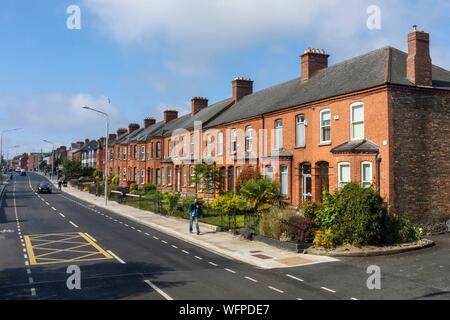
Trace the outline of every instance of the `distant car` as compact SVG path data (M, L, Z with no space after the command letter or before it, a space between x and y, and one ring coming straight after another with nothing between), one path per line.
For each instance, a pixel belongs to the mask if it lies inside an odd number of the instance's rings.
M26 176L27 175L26 170L22 169L20 171L20 176Z
M47 181L44 181L39 184L37 189L38 191L38 193L52 193L52 189L50 185Z

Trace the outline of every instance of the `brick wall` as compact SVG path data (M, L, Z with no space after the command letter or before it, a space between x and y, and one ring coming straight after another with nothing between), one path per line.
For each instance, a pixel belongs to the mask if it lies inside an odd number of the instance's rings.
M393 135L393 144L394 208L397 213L406 216L413 222L429 228L444 227L443 223L450 218L450 92L400 88L390 88Z

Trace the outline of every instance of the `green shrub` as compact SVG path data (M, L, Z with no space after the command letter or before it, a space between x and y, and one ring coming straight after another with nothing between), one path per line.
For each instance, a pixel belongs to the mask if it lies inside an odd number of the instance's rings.
M135 183L131 183L129 189L130 189L130 193L135 194L138 192L138 185Z
M321 246L328 249L332 248L335 246L333 232L331 228L329 228L324 230L320 230L316 232L315 237L313 243L316 246Z
M269 179L263 177L261 178L253 179L246 182L241 185L239 192L240 195L246 198L250 205L250 210L255 210L259 212L270 209L273 205L281 207L285 206L284 205L284 196L281 194L279 185Z
M178 206L178 202L179 202L181 196L180 193L163 193L162 196L162 202L164 211L168 213L169 214L174 215Z
M422 234L421 230L410 225L410 223L406 220L394 215L387 215L384 217L382 233L383 231L383 243L388 244L406 243L418 241L418 240L422 239Z
M211 202L211 207L219 211L223 214L235 213L236 214L249 210L249 204L247 200L243 197L234 193L228 193L218 197Z
M93 172L92 177L98 180L102 179L103 178L103 174L102 170L98 169L97 169Z
M111 181L112 185L118 186L120 181L120 177L117 175L116 175L112 177Z
M293 218L296 214L293 210L275 207L272 207L270 210L260 213L259 218L259 234L268 237L278 240L289 240L289 228L286 222Z
M144 194L148 194L152 193L157 190L156 186L152 184L144 184L142 187L142 191Z

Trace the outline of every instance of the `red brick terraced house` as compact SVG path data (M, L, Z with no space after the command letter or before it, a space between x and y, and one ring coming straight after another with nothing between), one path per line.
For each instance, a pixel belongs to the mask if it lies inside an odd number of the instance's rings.
M300 57L301 71L299 78L256 92L250 79L237 78L232 81L232 97L209 106L206 98L192 98L192 113L179 117L177 110L164 111L164 120L156 123L153 119L145 119L143 128L133 124L109 137L109 173L119 175L122 182L152 183L161 190L197 194L203 197L212 197L206 186L192 184L190 179L195 163L210 161L223 171L225 191L234 191L239 174L247 167L252 167L269 178L278 182L287 202L296 207L306 201L321 201L324 188L333 192L350 182L355 182L364 187L374 186L391 206L393 212L405 215L418 225L442 225L450 216L450 72L432 64L430 53L430 36L425 32L415 30L408 35L408 54L389 46L331 66L327 65L329 56L321 50L309 49Z

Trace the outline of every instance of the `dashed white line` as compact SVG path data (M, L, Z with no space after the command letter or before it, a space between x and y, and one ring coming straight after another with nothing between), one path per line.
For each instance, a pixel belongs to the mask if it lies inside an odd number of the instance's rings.
M246 276L245 279L249 280L256 283L259 281L250 277Z
M164 240L161 240L162 243L167 244L168 244L168 242Z
M199 260L203 260L203 258L198 256L195 256L195 258Z
M223 269L231 273L235 274L237 272L235 271L227 268Z
M24 259L28 259L28 255L26 254L24 254Z
M149 233L145 233L146 236L150 236L150 234Z
M80 227L71 221L69 221L70 224L76 228L78 228Z
M186 254L190 254L188 251L184 250L181 251Z
M86 235L90 238L95 242L97 242L97 240L93 237L87 233L85 231L85 235Z
M49 206L51 205L47 202L44 203Z
M351 297L350 300L359 300L357 298Z
M34 279L32 277L28 277L30 278L28 279L30 284L34 283Z
M28 273L26 274L31 274L31 269L27 268L26 272Z
M321 289L322 289L329 292L334 293L335 293L337 292L333 290L326 287L321 287Z
M174 248L177 249L179 248L175 245L170 245Z
M268 286L268 288L279 293L283 293L285 292L281 290L271 286Z
M107 250L108 253L121 263L123 264L127 264L115 254L113 252L109 250Z
M55 207L51 207L52 210L57 211L57 209Z
M29 262L27 261L25 261L25 265L28 266L29 266Z
M31 292L31 296L36 296L36 289L35 288L31 288L30 290Z
M65 215L61 213L58 214L62 217L65 218Z
M159 238L155 236L153 236L154 239L159 240Z
M174 299L160 289L154 284L150 281L148 280L143 281L146 283L152 288L156 291L167 300L172 300Z
M304 282L304 280L300 278L293 276L289 274L286 274L286 276L292 279L302 282Z
M217 267L218 265L218 264L211 262L207 262L211 265Z

